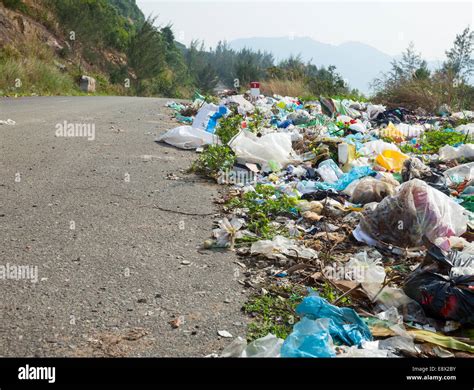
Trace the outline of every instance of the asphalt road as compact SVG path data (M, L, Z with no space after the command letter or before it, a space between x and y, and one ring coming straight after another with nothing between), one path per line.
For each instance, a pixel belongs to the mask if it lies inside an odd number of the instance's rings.
M219 351L232 340L218 337L217 331L226 330L235 337L245 335L247 318L239 311L247 296L238 280L243 278L234 253L202 251L198 248L210 235L217 207L213 202L219 186L183 172L197 156L194 152L180 150L154 142L155 136L176 125L162 99L122 97L32 97L17 99L0 99L0 120L16 120L14 127L0 124L0 356L203 356ZM95 124L95 137L57 137L65 121L69 124ZM21 279L14 279L19 266L24 266ZM174 329L169 322L178 318L179 326ZM169 180L168 174L175 174L179 180Z

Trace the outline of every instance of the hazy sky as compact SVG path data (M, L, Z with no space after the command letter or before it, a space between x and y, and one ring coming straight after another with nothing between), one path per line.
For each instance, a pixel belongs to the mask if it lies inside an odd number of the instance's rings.
M401 53L412 40L425 58L432 60L444 58L444 50L450 47L456 35L469 25L473 28L474 12L473 1L421 1L417 2L399 1L364 1L340 1L326 2L314 0L301 1L239 0L204 1L200 0L137 0L138 5L146 15L157 15L159 24L172 23L177 40L188 45L192 39L204 40L207 46L213 46L220 40L232 40L237 38L256 37L307 36L324 43L339 44L348 41L357 41L369 44L388 54L395 55Z

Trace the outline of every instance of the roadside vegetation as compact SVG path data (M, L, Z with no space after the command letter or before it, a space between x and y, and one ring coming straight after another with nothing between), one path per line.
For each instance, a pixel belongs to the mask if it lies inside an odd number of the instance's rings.
M470 81L474 73L474 61L473 57L474 43L474 32L468 27L457 35L452 47L446 51L446 58L440 68L435 70L428 69L427 63L416 50L412 42L405 51L400 60L394 60L390 71L374 81L373 86L376 92L374 101L384 104L390 107L403 107L414 110L420 107L428 112L436 113L440 106L447 104L452 110L470 109L474 108L474 87Z

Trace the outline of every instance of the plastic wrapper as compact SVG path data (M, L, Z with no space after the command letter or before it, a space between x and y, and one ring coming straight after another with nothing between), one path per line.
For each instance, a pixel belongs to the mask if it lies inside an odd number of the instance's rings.
M398 193L393 196L384 198L374 209L369 208L365 212L358 227L361 230L353 233L359 240L361 231L374 240L398 246L404 248L422 246L424 236L434 244L441 245L445 250L450 248L449 237L454 236L460 236L466 232L468 219L464 212L464 208L444 194L418 179L413 179L401 185ZM367 242L364 237L363 241Z
M438 319L458 321L462 324L474 325L474 256L468 253L453 251L446 254L437 247L432 247L422 265L413 272L406 280L404 284L404 290L407 295L420 303L427 315Z

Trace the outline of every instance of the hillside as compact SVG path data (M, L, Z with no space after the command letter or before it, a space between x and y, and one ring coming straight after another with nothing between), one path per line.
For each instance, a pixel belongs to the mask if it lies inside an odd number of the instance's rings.
M49 94L79 94L79 79L83 74L97 78L99 93L127 94L122 84L124 79L134 77L133 70L128 69L126 52L128 44L138 25L146 19L134 0L101 0L89 2L86 8L81 0L62 0L58 2L51 0L0 0L0 70L3 76L0 82L0 95Z

